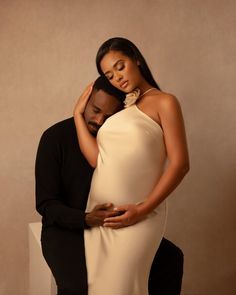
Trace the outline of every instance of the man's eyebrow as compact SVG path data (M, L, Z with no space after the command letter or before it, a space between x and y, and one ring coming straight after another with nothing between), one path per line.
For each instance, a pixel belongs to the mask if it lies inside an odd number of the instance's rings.
M93 103L92 106L97 109L97 110L102 111L100 108ZM111 116L115 113L113 112L111 113L106 113L106 116Z
M113 68L115 68L119 62L123 62L123 60L121 59L117 61L113 66ZM107 71L103 74L107 75L106 74L110 73L110 71Z
M92 106L97 109L100 110L101 110L98 106L93 103L92 102Z

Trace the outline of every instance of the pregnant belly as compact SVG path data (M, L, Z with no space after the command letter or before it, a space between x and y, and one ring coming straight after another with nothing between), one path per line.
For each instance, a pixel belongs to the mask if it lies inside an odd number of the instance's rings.
M130 171L121 170L111 169L105 169L104 166L95 169L92 180L91 185L88 204L87 209L91 210L95 205L108 202L117 205L115 206L130 203L135 203L142 202L146 198L153 188L158 180L159 176L157 171L151 173L143 169L142 172L134 169Z

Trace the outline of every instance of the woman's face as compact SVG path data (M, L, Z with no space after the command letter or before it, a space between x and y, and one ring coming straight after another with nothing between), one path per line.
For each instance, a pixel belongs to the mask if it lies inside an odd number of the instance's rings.
M110 51L102 58L100 65L103 72L113 86L119 89L124 92L129 93L140 85L143 79L138 66L137 61L130 58L125 55L119 51Z

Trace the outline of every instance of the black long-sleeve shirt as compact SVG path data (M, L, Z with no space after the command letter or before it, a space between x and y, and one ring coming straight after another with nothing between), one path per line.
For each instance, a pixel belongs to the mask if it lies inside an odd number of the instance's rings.
M93 170L85 159L80 150L78 142L73 118L69 118L54 125L45 131L41 137L37 153L35 170L36 184L36 209L43 217L42 221L44 227L55 225L70 229L82 229L86 227L85 220L85 211Z

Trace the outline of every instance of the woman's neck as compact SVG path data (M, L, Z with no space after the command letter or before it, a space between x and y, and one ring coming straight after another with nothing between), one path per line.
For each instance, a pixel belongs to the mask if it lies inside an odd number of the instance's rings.
M141 89L140 90L140 95L141 95L145 92L152 88L156 88L154 87L147 82L146 81L145 79L142 83L139 84L137 88Z

